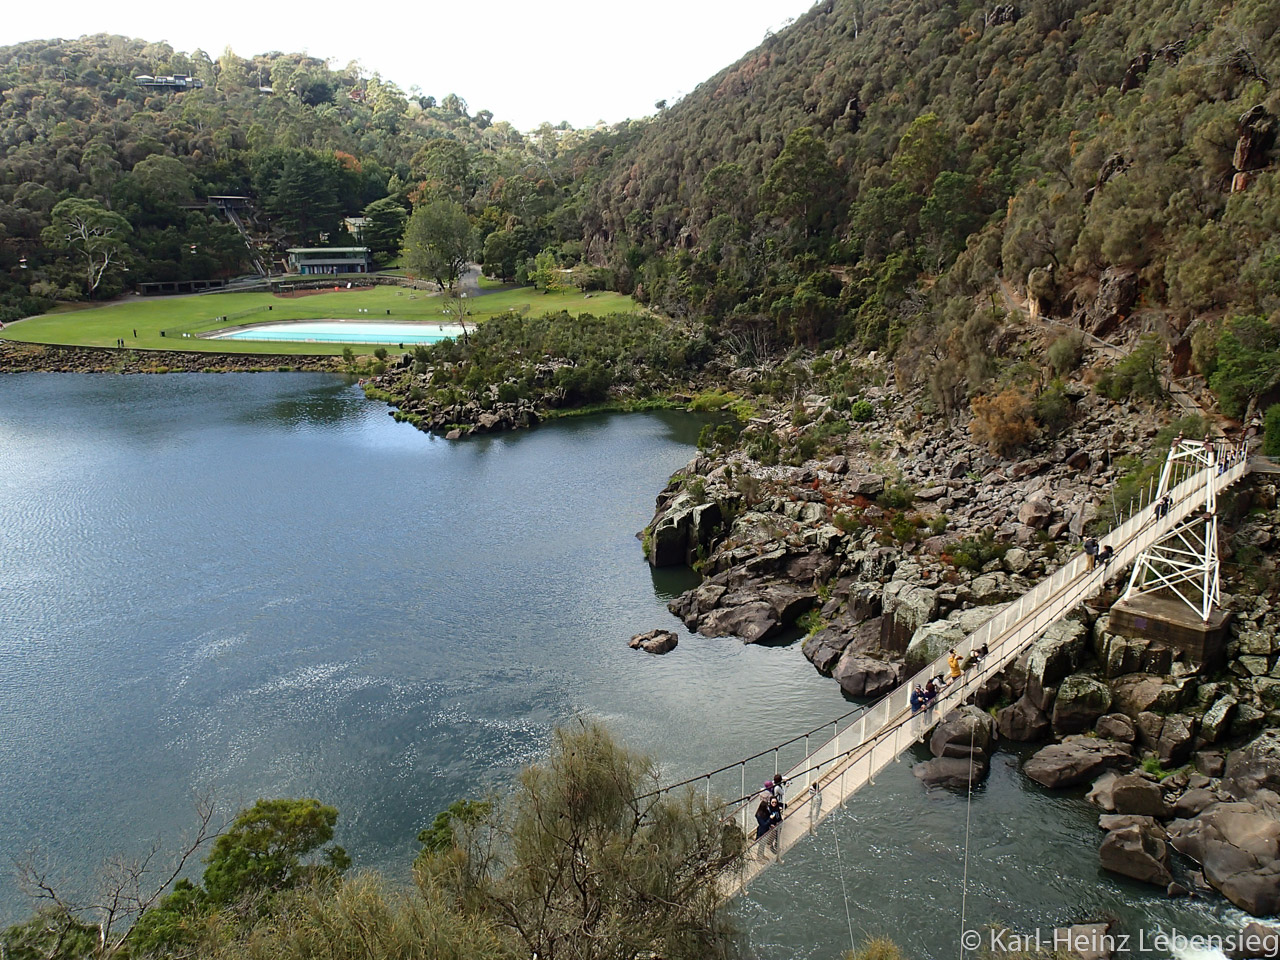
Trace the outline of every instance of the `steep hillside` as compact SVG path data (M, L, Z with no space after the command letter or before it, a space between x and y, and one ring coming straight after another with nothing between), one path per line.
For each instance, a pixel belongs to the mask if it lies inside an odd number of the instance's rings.
M828 0L703 85L644 129L634 147L610 158L583 187L582 216L589 253L611 264L621 285L673 313L704 314L766 329L781 345L855 339L867 347L982 339L952 335L972 319L973 307L954 298L992 290L998 275L1033 294L1040 308L1107 336L1130 314L1176 343L1192 324L1230 312L1273 313L1280 305L1280 256L1274 138L1280 54L1272 40L1280 23L1280 2L1183 0L1169 4L1056 0L987 5L897 0Z

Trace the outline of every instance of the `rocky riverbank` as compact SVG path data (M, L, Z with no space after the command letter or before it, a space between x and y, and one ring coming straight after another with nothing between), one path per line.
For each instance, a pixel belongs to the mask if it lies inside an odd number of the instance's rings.
M890 367L864 376L883 385L864 390L858 409L816 392L749 418L737 440L721 448L711 444L671 479L642 538L653 566L691 564L704 580L668 605L691 631L757 642L803 630L802 654L853 698L875 698L933 660L1075 554L1083 534L1104 528L1128 507L1129 492L1148 483L1141 458L1158 461L1174 431L1168 411L1102 399L1081 380L1061 386L1068 409L1063 428L1028 444L1016 458L1001 456L973 439L966 416L947 419L921 412L920 392L896 387ZM1224 664L1198 664L1161 643L1112 631L1107 611L1114 594L1101 595L1054 626L968 706L942 717L929 742L934 757L914 771L928 786L965 787L982 780L1001 741L1047 744L1024 763L1026 777L1048 789L1086 788L1100 811L1100 864L1109 871L1159 886L1172 896L1218 893L1258 917L1280 912L1280 733L1280 606L1272 607L1276 568L1269 549L1280 536L1275 484L1259 476L1220 503L1227 608L1234 615ZM814 430L839 439L835 452L794 465L762 462L755 450L795 450Z
M262 355L94 348L31 344L0 340L0 373L33 372L100 373L235 372L300 371L343 372L343 358L334 356Z

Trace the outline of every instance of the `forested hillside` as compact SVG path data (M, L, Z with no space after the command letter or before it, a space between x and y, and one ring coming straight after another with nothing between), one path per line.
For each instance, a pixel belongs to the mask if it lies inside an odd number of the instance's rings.
M174 280L232 275L248 268L243 242L234 227L200 205L208 194L253 196L268 231L282 243L350 243L339 218L366 213L390 225L390 234L370 238L388 256L397 250L405 216L414 201L443 196L466 201L475 220L513 228L529 223L529 256L546 229L544 217L559 201L551 166L578 134L545 126L531 143L487 110L470 111L462 97L408 93L353 64L340 71L305 55L268 53L245 60L228 50L215 60L203 52L180 53L165 45L100 34L71 41L34 41L0 49L0 320L48 307L53 298L107 297L140 280ZM203 81L203 88L179 92L149 90L136 84L135 76L186 74ZM97 254L114 256L96 288L84 266ZM95 232L86 242L67 241L72 220Z
M1038 0L983 4L934 0L822 0L803 17L654 117L591 133L545 127L529 140L458 98L406 93L353 65L340 71L301 55L180 54L163 45L103 36L0 48L0 316L15 317L62 297L109 296L138 280L223 277L248 268L236 233L198 203L206 194L250 194L277 244L346 243L337 218L363 213L373 220L370 242L385 260L397 253L406 215L434 203L437 222L471 223L471 252L493 276L552 284L569 267L583 285L614 287L675 316L699 318L766 351L837 344L893 350L903 372L925 376L940 407L958 406L990 377L991 331L1002 277L1037 310L1103 336L1159 333L1178 371L1216 372L1225 337L1227 360L1263 358L1246 389L1224 389L1229 413L1272 384L1280 367L1280 244L1276 154L1279 0L1144 2L1137 0ZM67 223L94 214L121 254L100 275ZM206 83L202 90L149 94L133 76L189 72Z
M697 89L643 131L634 147L609 159L582 178L580 210L588 252L612 265L619 285L671 313L707 315L729 327L765 330L779 347L854 340L866 347L904 347L929 355L940 401L962 391L971 354L986 350L972 295L991 291L999 275L1034 295L1041 309L1108 336L1119 326L1160 332L1187 357L1193 326L1233 313L1271 315L1280 305L1280 217L1274 136L1279 97L1271 85L1280 75L1280 3L1268 2L1024 0L1018 3L828 0ZM1271 326L1255 347L1274 352L1276 336ZM1214 334L1204 338L1210 368Z

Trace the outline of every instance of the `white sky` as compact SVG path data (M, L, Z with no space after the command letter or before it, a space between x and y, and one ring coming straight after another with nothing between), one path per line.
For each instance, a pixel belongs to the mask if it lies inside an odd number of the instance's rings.
M0 46L36 39L107 32L163 42L188 52L200 47L215 57L228 46L243 57L270 50L303 51L342 67L353 59L407 90L415 85L438 99L453 91L466 100L471 113L483 108L524 130L543 122L567 120L578 127L650 115L658 99L674 100L760 43L766 31L806 11L814 0L613 0L544 2L517 0L446 4L435 0L402 4L320 0L180 0L176 3L133 0L110 4L95 0L26 0L8 4L0 23Z

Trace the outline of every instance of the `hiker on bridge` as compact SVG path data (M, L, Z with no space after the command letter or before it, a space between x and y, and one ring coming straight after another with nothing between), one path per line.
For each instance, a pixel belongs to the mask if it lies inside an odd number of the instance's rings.
M1114 554L1114 548L1110 545L1106 545L1101 548L1098 555L1098 559L1102 561L1104 567L1107 567L1113 558Z
M916 683L909 699L912 715L919 713L927 704L926 694L921 685Z
M816 826L821 817L823 795L816 779L809 785L810 823L810 828L811 832Z
M947 679L947 683L951 683L957 680L962 676L963 668L960 660L955 650L951 649L948 654L947 660L949 671L949 675Z
M785 793L786 781L782 774L775 774L773 790L773 795L778 801L780 808L784 810L786 806L785 797Z
M1094 570L1099 552L1099 544L1096 538L1092 537L1088 537L1084 542L1083 548L1086 558L1086 572L1090 572Z

